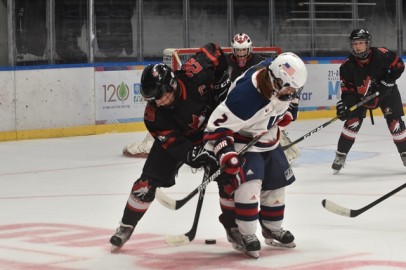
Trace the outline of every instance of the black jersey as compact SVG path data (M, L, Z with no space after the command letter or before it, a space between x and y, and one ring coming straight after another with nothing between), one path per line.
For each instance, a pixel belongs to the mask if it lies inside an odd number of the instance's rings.
M368 58L368 62L363 64L357 58L352 55L351 54L340 67L341 92L341 97L344 103L348 106L352 106L362 97L367 94L369 87L373 87L374 84L379 82L382 80L389 83L393 83L400 77L404 70L404 64L401 58L397 57L395 53L385 48L380 48L372 47L371 52Z
M149 102L145 109L144 122L148 130L154 138L160 142L162 147L168 151L173 157L179 160L184 160L191 147L202 142L203 132L206 126L208 119L213 111L220 101L218 97L221 93L213 87L215 83L219 81L227 70L227 62L225 54L219 46L210 42L204 46L193 56L188 61L182 65L181 70L175 72L175 77L178 83L177 89L176 93L180 93L173 107L159 107L153 102Z
M259 63L264 60L264 58L260 56L253 53L251 53L248 57L246 64L242 67L239 67L237 63L236 57L232 54L228 55L227 58L229 66L229 72L230 80L233 81L239 76L243 73L249 68Z

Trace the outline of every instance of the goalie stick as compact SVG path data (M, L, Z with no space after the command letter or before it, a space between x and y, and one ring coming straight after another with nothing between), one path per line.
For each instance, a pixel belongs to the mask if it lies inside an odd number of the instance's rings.
M177 246L187 244L194 240L196 234L201 211L205 194L206 188L202 188L200 192L193 222L191 229L186 233L181 235L166 235L165 238L165 242L169 245L173 246ZM202 182L204 182L210 175L210 171L207 169L205 169L204 177Z
M355 209L350 209L339 205L329 200L324 199L322 202L323 207L327 210L333 213L347 217L356 217L361 214L378 204L384 200L390 197L400 191L406 187L406 183L404 183L404 184L395 189L388 193L371 203L359 209L353 210Z
M283 151L287 149L310 136L315 133L319 131L325 127L338 120L338 117L337 116L312 130L301 137L297 139L289 144L282 147ZM377 92L373 93L373 94L366 97L360 102L354 105L348 109L351 112L355 110L361 106L365 104L371 100L375 98L381 93Z
M211 176L203 181L203 182L184 198L179 200L174 200L165 194L158 188L156 191L156 197L161 204L170 209L175 210L180 209L184 205L191 199L200 191L203 189L205 189L208 184L216 179L224 170L224 166L222 166L214 172ZM265 131L265 132L253 138L248 144L244 145L241 149L237 154L240 156L244 155L248 150L249 148L259 141L262 136L269 131Z

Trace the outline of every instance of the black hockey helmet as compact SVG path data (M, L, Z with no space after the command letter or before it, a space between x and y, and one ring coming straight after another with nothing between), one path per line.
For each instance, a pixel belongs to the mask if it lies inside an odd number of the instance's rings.
M147 67L144 70L141 77L141 93L144 99L148 101L153 101L160 98L167 92L174 91L173 85L176 80L173 72L171 68L164 64L147 65Z
M351 45L353 41L362 40L363 40L366 42L367 46L366 51L358 53L353 50L352 45L351 48L351 53L356 57L360 59L366 59L368 56L370 52L370 48L372 37L368 31L369 30L363 29L354 29L351 33L349 38L350 40L350 45Z

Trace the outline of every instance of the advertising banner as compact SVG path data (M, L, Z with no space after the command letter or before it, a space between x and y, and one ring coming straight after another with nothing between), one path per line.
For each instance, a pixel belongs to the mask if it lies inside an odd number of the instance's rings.
M108 124L117 123L138 122L143 121L144 110L146 103L143 99L140 92L140 79L144 66L116 66L114 67L95 67L95 85L96 117L96 124Z

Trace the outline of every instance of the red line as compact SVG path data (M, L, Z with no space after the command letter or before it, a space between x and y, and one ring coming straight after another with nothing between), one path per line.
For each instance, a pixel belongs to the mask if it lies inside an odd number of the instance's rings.
M42 172L50 172L59 171L72 170L89 168L106 167L117 166L130 164L134 164L134 162L124 162L126 163L108 164L94 165L90 166L70 167L66 168L48 169L36 170L32 171L20 172L8 173L4 173L0 174L0 176L17 175L24 174L28 174Z

